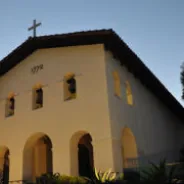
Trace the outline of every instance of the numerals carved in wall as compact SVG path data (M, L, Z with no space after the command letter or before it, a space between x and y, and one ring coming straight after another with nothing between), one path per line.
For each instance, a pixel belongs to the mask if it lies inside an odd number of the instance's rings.
M43 64L41 64L36 66L35 66L31 68L31 73L33 74L37 73L41 70L43 69Z

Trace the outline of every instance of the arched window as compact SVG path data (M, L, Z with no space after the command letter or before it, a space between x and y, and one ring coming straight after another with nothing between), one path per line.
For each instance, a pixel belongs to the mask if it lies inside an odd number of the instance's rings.
M37 109L43 107L43 91L41 87L41 85L38 86L33 89L33 109Z
M75 75L73 73L69 73L65 75L64 80L64 100L68 100L75 99L76 97L76 91L77 93L76 88L76 82Z
M126 88L126 92L127 102L129 105L133 105L133 97L131 87L129 82L127 81L125 82Z
M135 137L131 129L127 127L125 127L124 129L123 127L122 136L122 149L123 163L123 167L126 168L136 168L138 165L138 159L137 146Z
M121 88L120 79L119 75L117 71L115 71L113 72L114 86L114 92L116 96L121 97Z
M9 96L6 101L6 109L5 112L6 110L5 114L6 112L6 117L9 117L14 115L15 107L15 101L14 94L13 94L9 95Z

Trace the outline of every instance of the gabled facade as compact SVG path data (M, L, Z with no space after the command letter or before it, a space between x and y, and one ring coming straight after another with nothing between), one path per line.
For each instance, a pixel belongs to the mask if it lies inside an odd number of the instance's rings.
M111 168L118 173L127 168L133 168L145 163L149 159L157 160L162 156L171 151L181 149L183 142L183 108L143 64L139 59L112 30L96 31L82 32L63 35L58 35L30 38L0 62L0 125L1 129L0 140L0 148L1 158L0 167L6 174L9 166L9 180L34 180L38 176L46 172L59 172L63 174L90 176L93 167L103 170ZM169 163L177 160L177 155L169 155Z
M158 163L161 159L166 158L168 163L178 162L179 158L179 152L184 143L183 140L184 132L183 121L176 116L167 106L152 93L150 92L148 88L124 66L121 66L119 61L113 57L110 51L105 51L105 55L108 96L108 102L110 119L112 140L113 140L114 159L118 164L121 159L123 159L123 164L124 168L139 166L145 166L150 160L153 162ZM112 77L114 72L118 74L120 86L120 95L116 95L115 79ZM121 147L119 142L121 139ZM121 167L120 163L118 167Z

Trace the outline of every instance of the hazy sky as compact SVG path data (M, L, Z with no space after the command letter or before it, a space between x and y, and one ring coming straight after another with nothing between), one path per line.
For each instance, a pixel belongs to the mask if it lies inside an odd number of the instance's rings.
M37 32L38 36L41 35L57 34L85 30L89 30L107 28L113 28L120 36L124 40L152 71L169 90L182 104L184 104L181 100L180 67L184 59L184 0L121 0L66 0L68 1L60 0L0 0L0 60L19 45L33 33L27 31L27 29L35 18L43 23Z

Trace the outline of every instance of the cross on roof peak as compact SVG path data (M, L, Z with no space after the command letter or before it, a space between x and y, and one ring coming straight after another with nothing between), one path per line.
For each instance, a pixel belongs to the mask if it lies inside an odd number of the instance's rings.
M33 37L36 37L36 28L39 26L41 26L41 23L36 23L36 19L33 20L33 24L29 29L28 27L28 31L34 30L33 31Z

